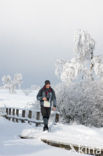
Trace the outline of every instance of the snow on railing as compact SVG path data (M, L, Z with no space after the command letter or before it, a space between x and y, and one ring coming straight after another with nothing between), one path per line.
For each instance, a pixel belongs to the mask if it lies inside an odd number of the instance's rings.
M36 125L37 126L41 124L43 124L41 113L40 109L36 110L33 110L21 108L3 107L5 108L0 108L0 116L2 116L9 120L12 120L13 122L17 122L21 121L22 123L26 122L31 123L35 123ZM55 121L56 123L59 122L59 112L55 111L56 112L51 114L55 116Z

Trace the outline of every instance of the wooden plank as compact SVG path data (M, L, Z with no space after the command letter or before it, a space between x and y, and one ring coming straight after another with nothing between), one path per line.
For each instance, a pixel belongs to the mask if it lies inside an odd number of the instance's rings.
M11 115L11 108L8 109L8 114ZM12 119L10 118L12 117L8 117L8 120Z
M8 108L6 108L6 113L8 116Z
M45 139L41 139L42 142L43 140L43 142L48 144L49 145L57 147L66 149L67 150L73 150L79 153L87 154L92 155L99 156L103 156L103 149L94 148L86 147L88 146L84 146L80 145L82 146L70 144L66 144L54 141Z
M33 114L31 110L29 110L28 113L28 119L29 117L28 123L31 124L30 118L31 119L32 118L32 114Z
M25 110L22 110L22 117L25 118L25 114L26 114Z
M15 109L13 107L12 111L12 115L15 116ZM12 121L15 122L15 118L12 118Z
M19 109L16 109L16 116L20 117L19 116ZM16 122L18 122L19 121L16 117Z
M12 110L12 115L16 116L15 115L15 109Z
M19 109L16 109L16 116L19 116Z
M56 123L59 122L59 113L56 113L55 116L55 121Z
M40 111L39 111L37 112L36 113L36 120L40 120ZM40 125L40 123L36 123L36 126Z
M11 108L9 108L9 115L11 115Z
M30 118L32 118L32 111L30 109L28 113L28 118L32 119Z
M26 111L24 110L22 110L22 117L25 118ZM25 121L25 119L21 119L21 122L24 123Z

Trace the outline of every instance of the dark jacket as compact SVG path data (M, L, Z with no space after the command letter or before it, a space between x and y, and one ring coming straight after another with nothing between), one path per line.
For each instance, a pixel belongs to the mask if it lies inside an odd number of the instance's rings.
M44 87L40 89L37 95L37 100L39 100L42 107L44 103L44 101L42 100L45 96L49 102L50 100L50 106L52 106L52 103L55 108L56 106L56 99L55 90L54 92L53 88L50 87L48 90L44 85Z

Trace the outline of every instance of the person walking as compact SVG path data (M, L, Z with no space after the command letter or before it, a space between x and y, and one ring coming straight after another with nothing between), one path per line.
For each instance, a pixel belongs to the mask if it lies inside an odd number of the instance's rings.
M48 122L50 117L51 109L51 107L54 112L56 109L56 97L54 89L52 88L49 80L46 80L44 85L39 91L37 95L37 100L41 101L40 102L41 108L41 112L43 119L44 124L43 131L48 130Z

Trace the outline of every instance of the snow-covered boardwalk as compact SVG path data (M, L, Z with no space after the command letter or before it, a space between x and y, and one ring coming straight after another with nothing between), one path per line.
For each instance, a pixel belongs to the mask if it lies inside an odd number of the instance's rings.
M82 152L85 153L98 155L102 156L103 154L103 128L92 128L94 127L89 128L81 125L70 125L58 124L54 126L53 126L51 130L51 132L47 133L42 132L42 128L40 127L39 127L36 129L24 129L21 134L24 138L38 138L44 142L50 145L58 147L63 148L70 150L70 149L74 150L78 152Z
M43 142L48 144L49 145L57 147L66 149L67 150L72 150L76 152L81 153L93 155L98 156L103 156L103 149L97 148L93 148L88 146L84 146L75 144L68 143L68 144L60 142L59 140L59 142L54 140L55 141L47 139L43 138L45 139L41 139L42 142L43 140Z

